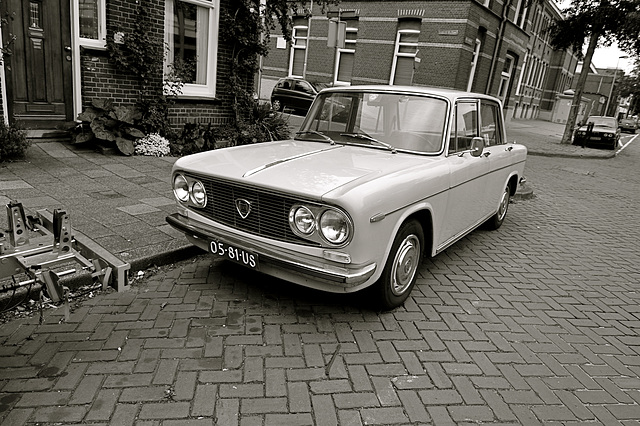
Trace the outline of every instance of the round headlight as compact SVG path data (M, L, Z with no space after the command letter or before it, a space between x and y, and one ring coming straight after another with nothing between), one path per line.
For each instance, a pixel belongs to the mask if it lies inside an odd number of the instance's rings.
M200 181L197 181L193 184L191 194L192 200L197 206L201 207L205 207L207 200L207 198L204 186Z
M327 210L322 215L320 219L320 227L322 234L327 241L334 244L343 244L349 237L350 228L348 219L344 214L336 210Z
M188 183L186 179L183 175L178 175L174 178L173 187L174 194L177 199L182 202L188 202L189 196Z
M609 138L613 137L613 134L609 133L608 132L605 136Z
M296 209L293 213L292 222L296 229L304 235L308 235L312 233L315 229L315 218L312 212L306 207L301 206Z

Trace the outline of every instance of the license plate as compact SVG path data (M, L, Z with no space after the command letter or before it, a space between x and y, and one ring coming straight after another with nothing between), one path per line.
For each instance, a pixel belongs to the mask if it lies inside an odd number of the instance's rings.
M217 255L229 260L239 263L253 269L259 269L258 259L258 255L237 247L218 241L211 241L210 246L210 251L215 255Z
M594 136L590 137L590 140L600 140L603 138L599 137L592 137Z

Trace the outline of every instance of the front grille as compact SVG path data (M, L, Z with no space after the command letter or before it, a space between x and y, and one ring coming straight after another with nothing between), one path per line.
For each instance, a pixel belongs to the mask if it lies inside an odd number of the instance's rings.
M276 240L312 246L320 246L316 243L296 236L291 230L288 220L289 212L292 206L303 201L283 194L233 182L196 175L188 174L189 178L198 179L203 183L207 196L207 206L203 209L190 208L209 219L248 233ZM251 202L251 212L244 220L236 210L236 202L239 198Z

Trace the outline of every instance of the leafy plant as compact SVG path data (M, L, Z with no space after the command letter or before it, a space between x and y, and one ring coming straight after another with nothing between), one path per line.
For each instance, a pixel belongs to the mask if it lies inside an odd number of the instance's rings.
M171 150L174 155L181 156L228 146L244 145L270 141L289 139L290 133L288 122L283 115L272 111L269 105L260 105L256 103L252 113L253 121L241 120L235 123L219 127L214 127L210 124L186 123L180 135L171 142Z
M91 141L95 141L113 145L124 155L132 155L134 151L136 139L145 137L145 134L136 125L142 116L138 109L132 106L114 106L111 99L94 99L91 106L84 110L78 117L81 122L75 129L72 141L75 143L86 143Z
M212 124L190 123L186 123L183 128L181 133L172 141L170 143L172 153L178 156L187 155L199 152L210 150L215 148L216 136L211 125Z
M4 121L0 120L0 162L15 158L22 158L31 144L31 141L27 139L25 131L20 128L15 124L6 125Z

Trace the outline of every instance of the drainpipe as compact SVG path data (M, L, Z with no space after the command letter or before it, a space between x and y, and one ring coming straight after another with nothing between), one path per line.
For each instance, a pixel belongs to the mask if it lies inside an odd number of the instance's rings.
M498 61L504 35L506 25L508 18L508 14L510 7L512 3L512 0L509 0L504 3L502 11L502 16L498 30L495 47L494 48L487 84L485 91L485 94L490 94L493 84L493 75L496 69Z

